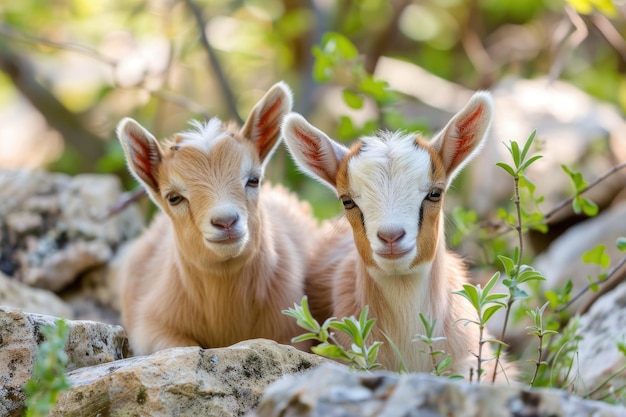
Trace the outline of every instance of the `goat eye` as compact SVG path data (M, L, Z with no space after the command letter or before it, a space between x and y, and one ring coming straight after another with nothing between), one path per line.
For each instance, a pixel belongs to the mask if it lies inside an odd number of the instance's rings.
M258 177L249 177L246 184L247 187L256 188L259 186L260 181Z
M354 201L348 197L346 196L342 196L341 199L343 205L346 210L356 207L356 205Z
M428 200L433 202L437 202L440 201L442 194L442 190L440 189L435 189L431 190L426 198Z
M166 196L166 198L171 206L175 206L179 204L183 201L183 197L180 195L175 193L171 193Z

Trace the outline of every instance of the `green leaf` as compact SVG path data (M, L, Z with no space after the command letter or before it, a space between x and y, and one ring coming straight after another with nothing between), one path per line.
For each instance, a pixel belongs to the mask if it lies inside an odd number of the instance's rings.
M604 268L607 268L610 264L610 257L605 253L606 245L601 244L588 251L584 253L581 258L584 263L591 264L599 265Z
M596 216L598 214L599 210L599 209L598 205L591 200L587 198L583 197L581 197L581 202L582 210L587 216L592 217Z
M324 53L332 56L346 60L353 59L358 56L358 50L354 44L345 36L336 32L326 32L322 38L322 46Z
M447 368L449 368L452 363L452 357L448 356L438 363L436 369L436 373L437 375L441 375Z
M483 324L488 322L491 317L498 311L503 308L504 308L504 305L500 304L496 304L489 307L484 311L482 319L483 323Z
M521 160L524 161L536 136L536 130L533 130L533 131L530 135L526 141L521 154Z
M327 343L323 343L312 347L311 350L316 354L332 359L340 359L349 360L350 358L344 350L338 346Z
M521 163L519 145L516 141L511 141L511 153L516 168L519 170Z
M616 246L619 251L626 251L626 237L619 237L616 242Z
M510 176L515 177L516 174L514 169L510 166L507 164L503 162L499 162L495 164L500 167L506 171Z
M337 128L337 134L339 139L346 140L354 138L358 136L358 133L351 118L344 115L339 117L339 124Z
M343 92L343 98L346 103L350 108L357 109L361 109L363 106L364 101L363 98L359 94L349 90L350 89L344 89Z
M292 338L291 341L292 343L296 343L308 340L319 340L316 333L306 333L299 336Z
M582 197L578 196L576 196L572 203L572 207L575 214L581 214L582 212Z
M389 100L388 86L386 82L381 80L377 80L370 76L367 76L360 82L359 87L363 93L368 94L373 97L376 101L380 103Z
M502 263L506 273L510 278L513 274L513 271L515 267L515 265L512 259L508 257L502 255L498 255L498 259L500 259L501 263Z
M526 170L531 164L540 159L544 157L541 155L537 155L535 156L534 156L524 163L521 168L522 171Z
M488 282L485 286L483 293L486 294L490 292L497 282L500 276L500 272L496 271Z

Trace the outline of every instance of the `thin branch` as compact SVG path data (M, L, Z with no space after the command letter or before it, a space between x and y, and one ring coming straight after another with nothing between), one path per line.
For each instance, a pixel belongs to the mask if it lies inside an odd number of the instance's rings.
M601 13L594 13L591 17L591 21L601 34L605 38L609 44L621 58L622 62L626 61L626 42L620 33L613 25L609 19Z
M575 30L567 37L566 37L561 45L556 58L549 71L549 78L552 82L557 79L565 66L568 54L577 47L588 37L589 31L584 21L572 6L566 5L564 8L566 15L573 26Z
M105 221L121 212L133 203L137 201L147 194L145 189L143 187L139 187L134 190L124 193L113 206L109 207L107 211L103 213L94 213L93 216L95 220L100 221Z
M81 155L80 162L83 169L90 169L105 153L105 147L103 139L88 130L77 115L64 106L47 88L38 81L29 62L22 56L12 51L6 43L0 40L0 70L9 77L16 88L39 112L45 118L48 125L60 133L66 142Z
M206 23L202 15L202 11L193 0L184 0L194 17L199 31L201 44L207 53L209 58L209 62L220 85L229 113L230 118L240 124L243 124L243 120L238 113L235 99L229 84L227 80L219 60L215 51L211 45L206 34Z
M602 175L590 183L577 194L570 197L558 203L550 210L545 213L543 219L544 222L549 220L561 210L571 205L578 195L582 195L622 169L626 168L626 162L614 166ZM509 233L517 229L510 226L504 221L488 221L479 222L477 227L499 230L497 229L505 228L505 229L498 231L492 235L490 235L488 239L492 239ZM532 224L527 226L532 227Z
M622 276L615 275L616 279L610 280L608 276L605 280L601 281L604 283L601 288L597 292L592 295L590 299L586 302L580 310L580 315L585 314L598 299L605 294L609 292L625 281L626 275ZM624 263L622 259L622 264Z
M578 194L578 196L590 190L610 176L614 174L618 171L626 167L626 162L619 164L614 166L608 171L601 176L597 178L589 184L582 190ZM544 214L544 220L549 220L552 216L565 207L570 205L575 199L577 195L571 197L562 201L554 207L549 211Z
M608 274L604 279L594 281L583 288L566 303L554 310L557 314L567 308L577 301L580 297L590 290L592 286L602 284L610 280L619 271L622 266L626 265L626 257L624 257Z
M412 1L410 0L400 0L394 8L394 11L391 20L384 30L378 35L370 52L365 56L364 69L369 74L373 74L380 59L387 50L389 45L398 31L400 18L403 12Z

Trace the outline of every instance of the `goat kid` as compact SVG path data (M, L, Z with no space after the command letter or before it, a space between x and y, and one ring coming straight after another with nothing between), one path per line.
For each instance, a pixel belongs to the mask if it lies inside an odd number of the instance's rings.
M148 354L165 348L181 346L221 347L252 338L267 338L286 344L299 333L298 325L280 312L303 297L303 282L308 260L315 244L316 224L308 205L300 202L283 188L260 185L266 164L280 141L280 121L291 109L292 101L290 89L282 82L272 87L255 106L241 131L214 118L205 123L192 122L194 129L177 134L163 147L137 122L128 118L121 121L117 130L131 172L146 189L154 202L162 211L129 250L121 271L122 319L135 354Z
M396 344L410 371L432 371L431 357L419 351L425 347L412 340L416 334L425 332L417 313L437 319L436 336L445 336L446 340L435 348L444 350L452 359L451 371L469 377L471 367L476 371L476 359L473 353L478 351L479 333L477 326L464 324L462 319L475 319L476 313L463 297L451 294L467 282L467 275L460 258L445 249L442 207L445 191L455 176L477 151L485 139L492 117L492 100L488 93L479 91L429 144L420 135L388 132L380 132L375 136L362 138L349 149L334 141L297 114L291 113L284 120L282 130L284 138L294 160L305 173L333 189L342 202L349 225L341 219L324 224L320 240L324 242L314 256L315 262L307 275L306 290L312 312L320 322L329 317L357 316L364 306L369 305L371 316L377 318L373 339L385 341L384 334ZM388 369L397 370L401 364L388 343L384 343L379 355L379 362ZM491 376L494 360L485 364L487 375ZM489 348L485 348L483 358L491 357ZM339 341L349 347L348 339L344 338Z

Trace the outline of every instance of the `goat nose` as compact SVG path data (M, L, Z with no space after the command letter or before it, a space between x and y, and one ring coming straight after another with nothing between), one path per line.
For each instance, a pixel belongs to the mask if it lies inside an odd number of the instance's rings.
M223 216L215 217L211 219L211 223L214 227L222 229L229 229L237 222L239 218L239 214L232 214Z
M380 230L377 233L378 238L383 242L387 244L392 244L397 242L403 238L406 233L404 229L400 228L393 228Z

